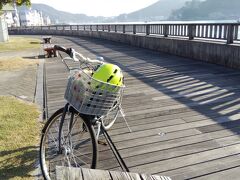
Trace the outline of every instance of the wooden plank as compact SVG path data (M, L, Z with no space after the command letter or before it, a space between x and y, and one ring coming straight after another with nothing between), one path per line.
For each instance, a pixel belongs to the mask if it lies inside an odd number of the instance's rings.
M56 179L59 180L83 180L82 177L83 177L82 174L81 169L77 168L70 168L61 166L57 166L56 169Z
M108 171L104 171L95 169L96 170L90 169L82 168L82 175L84 180L102 179L110 180L112 179L109 172Z
M190 155L185 156L156 162L148 164L141 165L130 169L133 171L137 172L150 173L148 174L162 173L166 171L182 167L192 165L190 164L200 163L211 160L223 157L230 155L237 155L240 149L240 145L236 144L228 147L225 147L207 151Z
M142 174L140 175L142 180L171 180L171 178L166 176L160 176L152 175Z
M189 166L184 167L166 172L164 174L172 177L172 179L184 179L188 178L189 179L193 178L206 177L210 174L215 174L215 176L218 176L219 179L223 179L217 175L219 174L222 170L223 173L227 170L238 166L240 162L239 157L239 155L231 155L233 156L228 156L210 161L209 161L202 163L196 164ZM238 174L237 170L234 174ZM211 178L207 178L205 179L209 179Z
M76 168L73 167L69 168L70 167L57 166L57 172L56 179L59 180L85 180L171 180L171 178L166 176L162 176L150 175L134 173L130 172L110 171L100 170L96 169Z
M154 162L161 161L168 159L175 158L182 156L185 156L190 154L199 153L205 151L213 150L219 148L223 146L227 146L238 143L240 139L238 136L234 136L224 137L224 134L221 138L221 136L217 139L208 140L203 139L198 141L199 142L190 142L188 139L185 145L183 142L182 145L178 144L174 145L169 145L169 148L165 147L158 146L158 147L154 144L149 144L149 146L153 146L151 151L151 147L142 151L138 149L133 147L129 148L129 151L125 150L127 149L120 150L121 154L124 158L130 168L133 167ZM105 163L101 163L104 164L108 164L103 167L104 166L99 166L99 168L110 169L115 168L116 166L109 157L107 160L105 157ZM130 152L135 149L135 151L128 155L126 152ZM101 162L102 158L100 158ZM181 141L181 139L178 140Z
M132 180L131 177L127 174L129 173L121 172L113 171L109 171L109 173L110 173L113 180Z
M216 172L205 176L198 177L199 180L206 180L210 179L212 180L227 179L233 179L231 180L237 179L235 180L239 179L240 174L239 169L240 167L239 166L235 166L237 167L230 168L223 171Z

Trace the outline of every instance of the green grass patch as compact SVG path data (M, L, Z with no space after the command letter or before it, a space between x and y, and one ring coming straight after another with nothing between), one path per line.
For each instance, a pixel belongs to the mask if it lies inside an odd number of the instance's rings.
M0 71L8 71L20 69L33 65L35 65L39 62L37 60L33 59L26 59L19 57L9 57L11 58L5 57L0 57Z
M41 41L39 39L23 37L10 37L9 41L7 42L1 42L0 44L0 48L1 52L6 51L17 51L29 49L35 49L40 48L40 45Z
M12 97L0 96L0 153L0 173L1 179L33 179L30 173L34 170L34 165L36 161L38 153L38 148L40 132L41 126L37 119L39 116L39 112L36 106L33 104L26 103L22 101Z

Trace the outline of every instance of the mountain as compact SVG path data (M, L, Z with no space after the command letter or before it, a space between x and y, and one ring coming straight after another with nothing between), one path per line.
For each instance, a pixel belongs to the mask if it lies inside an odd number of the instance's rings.
M185 2L189 1L191 0L160 0L155 3L147 7L131 13L127 14L122 14L114 18L115 21L157 21L164 20L168 19L168 18L171 13L171 12L184 6Z
M239 12L240 6L240 1L238 0L230 0L232 1L226 0L207 0L203 1L195 0L190 1L192 2L187 2L183 7L177 10L176 10L170 15L169 20L230 20L239 19L240 15L240 10Z
M147 7L131 13L127 14L122 14L118 16L114 17L109 17L97 16L99 17L92 16L88 16L84 14L75 14L57 10L52 7L49 6L44 4L38 4L32 3L31 9L37 10L42 12L44 16L49 16L51 20L51 22L58 24L64 24L91 23L99 23L122 22L153 21L159 21L168 19L169 16L173 11L176 12L176 9L182 8L186 2L190 1L192 0L160 0L155 3ZM18 10L21 11L28 9L27 7L21 6L23 7L18 7Z
M52 22L59 24L62 24L67 23L65 24L74 23L84 23L99 22L103 22L106 18L101 16L97 17L92 16L88 16L84 14L75 14L57 10L47 5L43 4L38 4L32 3L31 9L35 10L42 11L43 15L45 16L49 16ZM18 7L18 11L20 12L28 9L30 9L25 6L20 6L22 7Z

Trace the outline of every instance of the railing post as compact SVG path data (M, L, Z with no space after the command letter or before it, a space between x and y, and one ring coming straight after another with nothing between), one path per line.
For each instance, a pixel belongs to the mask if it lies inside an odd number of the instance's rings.
M83 25L83 28L85 32L85 25Z
M146 35L149 35L150 33L150 25L148 23L146 26Z
M189 40L193 40L195 36L196 30L196 25L188 25L188 34Z
M90 31L92 31L92 25L90 25Z
M168 37L169 25L165 24L164 26L163 24L163 33L164 37Z
M96 31L98 31L98 25L96 25Z
M133 25L133 34L136 34L136 25Z
M117 32L117 25L115 25L115 32Z
M110 25L108 25L108 32L110 32Z
M125 25L123 25L123 33L125 33Z
M227 40L227 44L229 44L233 43L233 39L234 35L233 37L234 29L234 25L230 24L229 26L228 24L228 29Z

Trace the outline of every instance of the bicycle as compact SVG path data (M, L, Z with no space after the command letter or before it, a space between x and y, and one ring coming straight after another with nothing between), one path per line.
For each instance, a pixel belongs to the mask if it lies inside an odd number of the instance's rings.
M60 53L62 61L70 73L67 86L64 97L67 101L66 105L62 108L56 111L49 119L42 130L42 134L40 146L40 165L44 179L48 179L55 178L56 174L56 166L81 167L91 168L93 169L97 167L98 153L98 141L100 134L103 134L111 148L121 167L128 171L129 171L126 166L120 155L117 151L106 130L110 129L120 114L121 114L130 132L132 132L125 118L125 116L121 106L124 84L114 85L93 78L96 70L104 64L103 59L99 60L92 60L75 51L74 49L55 45L54 49L65 53L70 57L62 57ZM68 60L72 61L79 62L79 68L70 68L67 62Z

